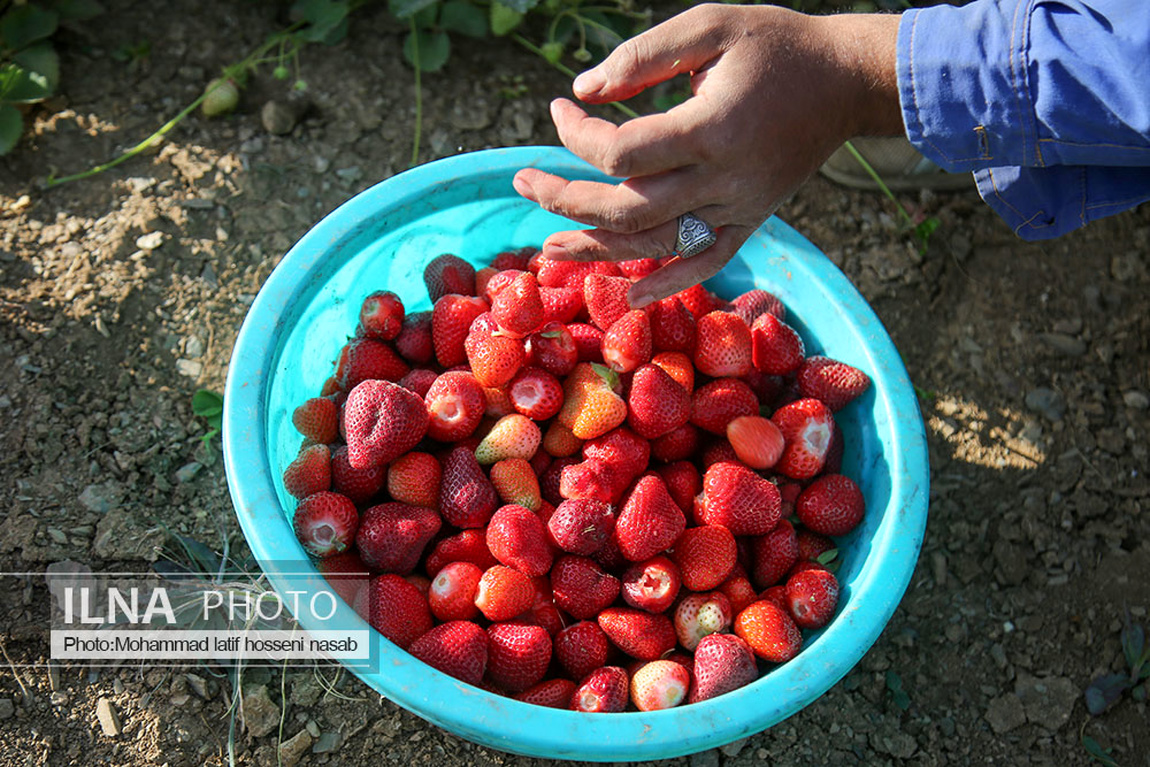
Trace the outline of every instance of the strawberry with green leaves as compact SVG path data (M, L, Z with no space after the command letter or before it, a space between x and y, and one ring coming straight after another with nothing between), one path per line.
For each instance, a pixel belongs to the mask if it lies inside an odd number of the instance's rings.
M627 419L627 404L620 395L621 385L617 374L608 367L594 363L578 363L564 383L564 403L557 419L579 439L593 439L621 425Z

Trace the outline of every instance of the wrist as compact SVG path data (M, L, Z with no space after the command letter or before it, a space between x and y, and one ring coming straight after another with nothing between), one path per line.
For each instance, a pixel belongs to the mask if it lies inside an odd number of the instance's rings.
M902 119L897 80L897 39L900 17L896 14L842 14L815 18L825 37L833 75L840 84L846 137L903 135L905 131Z

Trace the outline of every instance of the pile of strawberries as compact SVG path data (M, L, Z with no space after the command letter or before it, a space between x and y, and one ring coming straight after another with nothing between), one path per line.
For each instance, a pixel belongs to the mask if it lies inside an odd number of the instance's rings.
M468 683L531 703L591 712L658 709L708 699L742 686L800 651L804 630L821 628L836 612L839 584L825 565L835 554L831 537L848 534L865 514L862 494L854 481L838 473L843 446L833 414L871 385L866 373L824 356L808 356L777 297L756 289L727 302L699 286L635 311L625 298L631 283L661 266L659 260L584 263L547 260L532 248L499 254L480 271L453 254L436 257L423 274L434 310L406 315L401 298L388 291L374 292L363 302L358 324L321 393L296 408L292 420L306 441L283 475L284 487L299 500L293 521L298 538L332 584L382 635L431 666Z

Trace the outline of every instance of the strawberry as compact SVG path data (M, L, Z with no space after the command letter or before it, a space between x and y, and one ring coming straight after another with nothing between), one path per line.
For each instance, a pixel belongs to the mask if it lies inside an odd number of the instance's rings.
M687 702L695 703L710 699L747 685L758 678L758 668L751 650L745 641L731 634L716 633L703 637L695 648L691 687Z
M617 373L604 366L593 363L578 363L564 383L564 404L558 416L558 421L571 430L575 436L581 439L591 439L599 436L622 424L627 416L627 404L617 392L620 386Z
M796 531L797 547L797 560L818 561L823 554L836 548L835 544L830 538L803 528Z
M533 420L538 421L547 420L557 415L563 404L563 387L559 380L553 375L545 370L535 367L523 367L513 376L508 389L508 395L515 410Z
M446 295L451 294L475 296L475 269L471 264L452 254L443 254L431 260L424 269L423 278L433 305Z
M746 642L757 657L776 663L782 663L794 657L802 647L802 637L799 629L789 614L769 600L760 600L745 608L736 618L734 625L735 634Z
M565 498L561 491L563 470L570 466L581 463L576 456L561 458L555 458L540 476L540 490L544 501L555 506L559 505Z
M590 460L594 459L601 460L618 468L628 483L646 469L649 463L650 449L649 442L625 427L619 427L600 436L588 440L582 447L583 458Z
M784 405L775 411L771 419L783 434L785 444L783 454L775 467L776 471L791 479L800 480L810 479L822 470L835 428L834 418L829 408L818 399L806 398Z
M612 324L603 336L601 348L604 361L611 369L621 373L633 371L637 367L650 361L652 354L651 327L646 311L634 310L625 313Z
M447 523L459 528L477 528L485 526L498 505L498 498L495 488L484 474L471 450L458 446L450 452L442 464L443 470L438 509Z
M752 538L752 578L756 588L765 589L780 582L798 560L799 549L795 530L788 520L782 520L770 533Z
M652 304L647 307L651 323L653 348L658 351L672 351L694 355L697 333L697 323L695 317L677 296L670 296Z
M472 562L456 561L446 565L439 570L431 581L428 595L429 607L435 618L441 621L472 620L479 614L475 599L483 570Z
M728 462L743 465L733 447L728 440L719 438L709 438L702 452L701 461L704 470L710 469L713 465L723 462Z
M485 465L512 458L530 459L537 451L542 439L542 434L535 422L523 415L516 413L500 418L479 444L474 454L479 463Z
M500 498L504 503L522 506L534 512L539 510L542 502L538 480L535 472L528 461L520 458L513 458L496 462L490 469L490 480Z
M465 342L473 321L489 309L488 303L481 298L454 294L448 294L436 300L432 312L432 338L436 359L442 367L447 368L463 363L467 358Z
M568 709L576 687L575 683L568 679L556 678L542 681L525 691L511 696L517 700L535 705L561 709Z
M387 469L382 466L370 466L364 469L353 468L350 464L346 445L342 445L331 453L331 489L348 497L356 504L362 504L368 502L382 490L386 481Z
M485 416L497 420L511 414L516 412L508 392L506 388L489 387L483 389L486 402Z
M335 375L342 391L349 392L360 383L367 380L376 380L397 381L409 372L410 367L387 343L369 338L358 338L351 341L341 350Z
M758 599L756 591L748 578L742 575L734 574L717 587L728 599L731 605L732 615L736 615L746 607Z
M628 607L609 607L598 614L597 623L613 644L632 657L644 660L654 660L673 649L676 643L675 631L670 618L664 614L654 614Z
M616 262L617 267L624 276L632 280L638 280L651 274L660 268L660 263L658 259L652 258L643 258Z
M572 335L565 325L553 321L546 324L537 332L530 335L527 341L527 355L525 364L543 369L559 378L566 377L571 371L579 360L579 353Z
M697 321L710 312L723 309L725 303L715 295L701 285L695 285L676 294L676 296L692 314Z
M530 510L518 505L506 505L496 510L487 527L486 538L488 548L499 562L532 577L543 575L551 569L552 555L547 536L547 530L540 518Z
M387 486L388 492L394 500L403 503L430 508L436 507L439 499L442 471L438 460L431 454L413 451L398 458L387 467Z
M722 591L713 591L708 593L692 593L683 598L676 607L673 618L673 624L679 643L687 650L694 651L703 637L728 630L731 626L734 614L730 601Z
M320 559L316 564L317 569L331 588L349 605L354 605L359 591L367 584L371 577L368 567L364 563L357 552L351 549Z
M557 288L539 287L541 301L543 305L543 321L545 325L552 323L560 323L565 325L573 321L585 309L583 294L581 290L575 287L563 287Z
M468 562L474 564L483 571L498 563L487 547L485 531L477 529L467 529L438 541L424 563L425 570L430 577L434 578L442 568L453 562Z
M582 289L586 276L593 274L619 277L620 273L614 263L601 261L593 262L559 261L540 257L536 261L538 267L537 278L541 286L550 287L574 287Z
M559 488L559 494L563 500L590 499L613 505L618 503L630 483L630 476L617 464L594 458L564 466L561 473Z
M679 568L683 586L692 591L711 591L728 578L736 564L737 548L734 537L728 528L712 525L702 525L686 529L676 542L670 556Z
M699 430L693 425L688 423L652 441L651 448L652 456L658 460L668 463L692 458L698 449L699 439Z
M631 678L631 700L640 711L657 711L675 707L686 699L690 681L690 673L684 666L669 660L655 660L642 665Z
M611 650L611 646L607 636L595 621L583 620L561 630L556 636L554 642L554 653L557 661L567 675L573 679L582 679L593 671L606 663Z
M542 447L550 455L557 458L571 456L581 451L583 441L575 437L571 430L556 420L551 423L543 437Z
M628 396L628 423L635 432L647 439L655 439L675 430L688 422L691 414L691 398L688 392L661 368L653 364L644 364L635 370Z
M752 468L761 470L773 467L781 456L784 446L783 436L776 425L768 419L755 415L747 415L734 418L728 423L726 432L727 438L739 460Z
M439 375L433 370L425 368L415 368L410 371L396 383L421 397L425 397Z
M507 621L528 610L534 601L534 591L530 577L511 567L498 564L487 569L480 578L475 598L475 604L487 619L494 622Z
M412 572L418 563L426 546L439 530L443 522L433 509L401 503L393 502L373 506L366 511L360 521L355 538L356 546L363 560L372 570L406 575Z
M573 710L592 713L606 713L623 712L629 699L629 682L627 673L623 668L616 666L603 666L587 675L579 684L572 695L570 706Z
M578 353L578 362L603 362L602 348L603 331L593 325L582 323L570 323L566 326L575 343Z
M379 380L367 380L356 386L349 394L343 413L344 429L347 435L348 457L352 468L362 469L387 463L412 449L423 437L427 429L428 417L424 401L412 392L391 382Z
M298 539L308 553L322 559L339 553L347 549L355 539L359 518L355 505L347 497L331 492L318 492L305 498L297 505L293 518L293 527Z
M523 339L512 336L500 329L491 313L485 313L474 319L464 343L468 363L476 380L484 387L501 387L508 383L521 367L525 358L525 349Z
M797 370L803 362L805 349L802 339L792 327L770 312L759 315L752 325L752 340L753 362L755 369L765 374L785 376Z
M827 570L817 569L810 569L791 575L785 586L785 602L792 618L801 629L818 629L830 622L837 606L839 591L838 583L834 575Z
M621 317L631 310L627 297L632 282L625 277L615 277L598 274L588 274L583 283L583 295L586 308L592 323L605 332Z
M395 339L401 331L405 314L403 301L392 291L377 291L368 295L361 305L357 335L387 341Z
M332 482L331 459L331 452L326 444L314 444L301 450L299 454L284 471L283 478L284 489L295 498L302 499L319 492L330 490Z
M538 330L544 323L545 312L536 277L528 272L519 272L515 278L494 297L491 304L491 312L495 321L501 329L515 337L523 337Z
M407 649L410 654L437 670L471 685L478 686L487 668L489 653L487 632L470 620L451 620L431 629L413 642Z
M678 568L669 558L660 555L629 566L622 575L621 584L622 597L626 603L632 607L652 613L661 613L668 609L678 594L681 586L681 580Z
M434 345L432 339L432 311L423 311L405 315L399 333L394 340L395 350L406 360L415 365L425 365L435 358Z
M602 501L593 499L573 499L562 501L546 523L551 538L559 548L566 552L583 556L588 556L598 551L613 534L615 529L615 516L610 505Z
M475 284L475 295L483 297L490 303L492 296L489 290L493 278L498 274L504 271L490 267L484 267L476 271Z
M508 692L517 693L527 689L540 682L546 672L552 656L552 642L547 630L539 626L516 623L495 623L487 628L488 644L488 655L487 674L490 681Z
M530 260L539 251L531 246L526 246L515 250L504 251L497 254L493 259L490 266L498 270L504 270L513 269L523 271L527 271Z
M827 536L840 536L848 534L861 522L865 512L865 500L858 485L848 477L836 473L820 476L798 495L796 511L801 523L812 532Z
M622 554L615 537L611 537L605 543L603 547L593 554L591 558L603 569L608 572L617 573L623 569L628 565L628 561Z
M770 405L775 402L784 389L784 379L779 376L763 373L756 369L752 369L747 375L741 376L740 380L747 384L762 405Z
M671 351L666 351L655 354L650 362L663 370L690 394L694 391L695 379L695 371L692 358L683 352Z
M357 597L356 610L378 631L386 638L405 650L417 639L432 629L433 621L427 600L416 587L397 574L384 574L373 578Z
M339 435L338 427L339 423L338 408L333 399L326 397L316 397L307 400L293 411L292 420L294 426L305 438L315 443L328 444L336 441Z
M489 275L488 275L482 291L477 290L476 295L482 297L492 305L496 296L505 288L511 285L514 280L525 272L518 270L501 270Z
M765 535L775 528L781 518L781 498L776 486L741 464L728 461L721 461L709 467L703 477L703 491L696 503L695 515L698 523L708 525L720 525L728 529L734 535Z
M617 578L605 572L593 560L573 555L565 555L556 560L551 572L551 582L556 603L562 609L577 620L585 620L596 617L602 610L615 601L620 589L620 583Z
M694 360L696 368L704 374L713 377L737 377L747 374L752 368L751 337L750 329L740 317L729 312L717 311L703 316L697 322L697 336Z
M675 461L667 465L658 467L656 471L664 481L671 497L685 514L693 512L694 499L702 489L702 479L698 469L689 461Z
M684 532L686 520L683 512L671 497L664 482L658 475L648 474L640 478L635 484L616 520L615 538L624 557L633 562L646 560L674 545Z
M748 386L737 378L718 378L695 390L692 397L692 409L690 422L714 434L725 435L727 426L731 420L742 415L759 415L759 402Z
M767 291L759 289L753 289L736 297L731 303L730 311L741 317L748 327L752 327L756 319L764 313L769 313L781 320L785 318L785 307L777 297Z
M870 387L870 378L862 371L845 363L823 356L814 356L806 358L797 374L797 381L800 394L804 397L814 398L823 401L834 413L840 410Z
M424 400L429 417L427 436L442 442L456 442L471 436L481 421L487 406L487 401L483 388L471 373L461 371L445 372L437 377L427 392Z

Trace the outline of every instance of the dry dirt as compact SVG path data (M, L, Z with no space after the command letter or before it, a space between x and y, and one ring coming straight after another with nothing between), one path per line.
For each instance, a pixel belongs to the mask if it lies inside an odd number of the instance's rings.
M265 69L252 82L236 115L212 122L195 115L176 128L161 148L97 177L44 192L37 183L48 174L80 171L139 141L198 94L208 78L284 24L271 3L112 3L88 34L64 38L63 95L29 113L30 135L0 165L0 503L0 571L30 573L0 578L0 765L227 764L229 682L202 667L93 669L78 665L48 666L45 567L68 559L100 569L145 569L172 532L242 549L217 451L205 451L189 399L200 388L222 391L231 347L250 301L287 247L348 196L408 166L415 108L412 74L400 61L401 30L380 11L362 11L345 43L306 50L300 64L314 108L288 136L270 136L260 124L261 105L286 91ZM847 191L815 178L779 214L839 263L884 320L920 392L932 463L930 517L919 565L905 597L883 635L852 673L798 715L739 744L679 759L674 764L1087 764L1082 732L1105 744L1121 766L1150 764L1147 705L1128 696L1098 719L1087 715L1081 693L1097 674L1121 667L1119 635L1124 608L1145 625L1150 601L1150 530L1147 437L1150 432L1150 206L1049 244L1024 245L971 192L903 197L909 205L942 221L923 258L896 229L890 206L877 195ZM469 744L407 713L331 666L316 671L251 671L249 718L233 737L238 764L272 764L280 742L303 764L543 764ZM545 104L567 86L564 78L509 42L461 44L444 72L426 78L422 160L493 146L555 142ZM101 698L112 704L121 732L108 736L100 723ZM124 62L111 54L146 39L151 54ZM888 687L896 677L910 700L904 711Z

